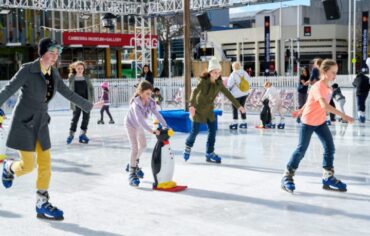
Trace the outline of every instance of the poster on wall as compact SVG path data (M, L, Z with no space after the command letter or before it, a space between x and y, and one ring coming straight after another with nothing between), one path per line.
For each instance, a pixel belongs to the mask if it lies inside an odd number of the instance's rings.
M264 26L265 26L264 32L265 32L264 36L265 40L265 74L269 74L269 70L270 56L270 18L269 16L265 16Z
M366 73L367 71L368 73L370 68L367 68L366 61L368 57L368 11L362 13L362 49L361 53L362 57L361 58L361 69L366 69Z

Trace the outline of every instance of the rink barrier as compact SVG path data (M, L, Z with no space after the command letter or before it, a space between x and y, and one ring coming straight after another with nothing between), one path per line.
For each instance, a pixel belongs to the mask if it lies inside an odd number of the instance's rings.
M262 106L259 100L264 92L263 85L265 81L269 81L280 90L284 106L288 112L294 110L297 106L298 94L297 96L298 77L294 76L278 76L276 77L254 77L250 78L250 83L251 87L250 94L246 102L246 108L249 113L259 112ZM109 82L109 92L111 107L118 107L127 106L135 91L135 85L141 80L131 79L91 79L95 90L95 102L102 96L102 91L100 84L105 81ZM183 77L174 77L172 78L155 78L154 82L155 86L159 88L164 99L161 107L163 110L174 109L184 109L184 88L185 86ZM356 75L338 75L335 82L338 83L347 99L346 107L346 111L352 111L352 115L356 115L356 111L355 90L351 84ZM49 105L49 111L64 110L70 110L69 102L58 93ZM231 112L231 103L220 93L215 100L215 109L219 109L225 112ZM3 104L3 108L6 113L10 113L14 107L19 93L19 91L11 97ZM191 83L193 90L198 83L198 78L192 78ZM370 98L367 101L367 117L370 117ZM0 81L0 86L4 87L8 81ZM228 78L223 78L225 85ZM68 79L64 82L68 85Z
M183 109L179 109L177 110L164 110L160 111L161 116L162 115L166 122L168 126L172 128L174 131L181 132L189 133L191 131L192 127L192 121L190 120L189 113ZM216 131L218 128L218 116L222 116L223 111L219 110L215 110L213 111L214 115L216 124ZM207 131L208 129L207 125L205 124L201 124L199 128L199 131Z

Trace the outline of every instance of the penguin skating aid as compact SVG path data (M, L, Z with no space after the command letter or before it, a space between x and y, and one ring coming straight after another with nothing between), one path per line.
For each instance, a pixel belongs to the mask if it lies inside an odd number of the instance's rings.
M157 142L153 151L152 160L151 164L154 178L153 189L156 190L167 191L172 192L176 192L185 190L188 186L179 186L172 180L174 173L174 167L175 163L174 156L171 150L169 142L169 138L173 135L173 131L170 129L165 129L159 128L160 133L157 137Z

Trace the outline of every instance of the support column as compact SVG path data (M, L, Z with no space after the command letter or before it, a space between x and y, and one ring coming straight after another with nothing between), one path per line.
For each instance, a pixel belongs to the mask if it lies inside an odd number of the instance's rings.
M352 43L351 34L352 29L351 31L352 24L351 26L352 14L351 16L352 8L352 0L347 1L349 2L348 20L348 37L347 35L348 48L347 67L348 72L347 72L350 76L351 72L351 62L352 56L351 52L352 48L351 43Z
M281 57L280 54L281 56L280 45L280 40L275 40L275 71L279 74L277 75L282 75L282 74L280 70L280 61Z
M68 12L68 29L71 29L72 27L72 21L71 16L72 18L71 13L72 12Z
M240 44L240 42L236 42L236 61L240 61L241 63L241 56L240 58L241 53L240 50L241 52L240 47L241 42Z
M190 43L190 0L183 0L183 7L184 11L183 15L184 35L184 70L185 98L185 110L188 110L188 103L190 98L191 90L191 72Z
M279 49L280 47L280 73L281 75L285 75L285 68L286 70L285 65L285 42L282 38L280 41Z
M151 64L152 64L151 66L154 78L157 77L158 77L158 50L155 48L151 49L152 51L152 55Z
M336 40L334 37L332 44L332 59L335 60L336 60Z
M259 42L257 41L255 41L255 67L254 72L255 70L255 76L259 76L260 74L260 68L259 53Z

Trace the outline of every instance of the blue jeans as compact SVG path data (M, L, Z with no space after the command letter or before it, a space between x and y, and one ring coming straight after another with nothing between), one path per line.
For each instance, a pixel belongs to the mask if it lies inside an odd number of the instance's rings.
M300 133L299 138L299 143L296 149L292 155L288 163L287 168L290 170L296 170L298 167L301 160L302 160L309 145L312 134L315 132L318 136L322 144L324 149L323 158L323 169L333 169L333 164L335 149L332 135L325 121L322 125L316 126L312 126L304 124L301 125Z
M212 122L211 121L207 121L208 131L208 135L206 147L206 152L209 153L213 153L214 151L214 147L216 139L216 124L217 126L216 120ZM197 134L198 135L201 123L195 122L192 123L192 128L191 132L186 140L186 146L191 147L193 147Z

